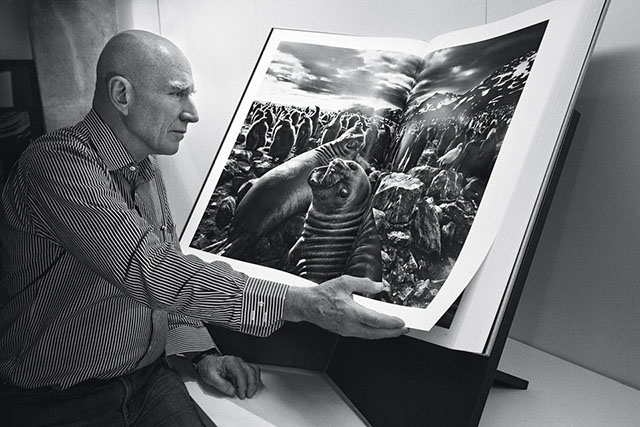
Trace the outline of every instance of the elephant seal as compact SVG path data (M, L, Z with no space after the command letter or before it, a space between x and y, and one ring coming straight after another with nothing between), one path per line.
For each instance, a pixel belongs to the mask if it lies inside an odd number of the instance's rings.
M307 181L308 174L316 167L327 165L334 159L339 158L347 160L355 160L364 147L364 135L347 133L338 139L298 155L275 167L258 179L255 182L239 202L230 226L228 236L218 254L242 260L242 256L247 246L255 242L262 236L271 231L283 221L296 214L303 214L307 211L312 200L312 193Z
M357 162L337 158L328 165L316 168L309 174L308 183L313 195L313 199L306 216L303 232L301 236L291 249L288 256L287 269L293 273L317 283L321 283L344 274L361 277L366 277L379 282L382 278L381 247L373 216L371 204L371 186L364 170Z

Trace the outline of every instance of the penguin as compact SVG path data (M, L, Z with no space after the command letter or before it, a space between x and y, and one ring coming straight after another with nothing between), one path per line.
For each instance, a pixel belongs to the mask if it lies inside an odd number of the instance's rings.
M314 108L315 108L313 115L311 117L312 131L311 135L316 137L318 136L317 134L319 130L319 126L318 126L321 113L320 108L317 104Z
M321 145L332 141L336 139L339 135L341 127L342 127L341 122L344 111L340 111L326 127L321 140Z
M462 151L463 144L461 141L456 147L446 153L438 159L438 165L443 168L449 167L451 165L457 160L460 155Z
M269 128L268 124L268 120L266 117L262 117L262 118L252 124L247 133L245 141L245 150L256 150L265 145L266 139L266 135Z
M267 118L267 123L270 129L273 129L274 123L274 116L271 110L270 109L266 109L264 113L264 117Z
M406 172L417 165L420 158L427 145L428 142L432 140L435 136L435 128L430 126L422 129L418 134L413 144L410 148L410 152L409 157L407 161L403 166L403 171Z
M301 116L300 112L298 110L294 110L290 115L290 120L293 127L297 127L299 123Z
M309 116L305 116L301 118L300 123L297 130L295 143L294 146L294 151L296 155L307 151L309 140L313 131L312 120Z
M388 124L384 123L378 132L375 144L372 150L371 154L371 158L376 161L378 165L383 165L386 160L386 156L390 148L391 140L391 129Z
M370 161L372 157L372 152L377 142L378 136L378 132L379 132L377 124L372 120L368 128L365 133L365 147L361 155L366 161Z
M451 142L457 134L457 130L455 124L451 123L446 129L441 136L440 141L437 148L437 155L440 156L444 155Z
M401 172L408 161L408 157L410 154L410 150L417 136L417 129L408 129L399 139L399 140L392 149L393 149L393 154L392 171Z
M290 153L295 141L295 131L290 121L286 119L282 119L277 125L274 130L272 143L269 149L269 155L278 160L285 160Z

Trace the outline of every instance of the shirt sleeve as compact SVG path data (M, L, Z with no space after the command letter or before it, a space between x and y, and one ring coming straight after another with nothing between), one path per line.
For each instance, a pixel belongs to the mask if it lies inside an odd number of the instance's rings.
M209 332L200 320L187 316L170 313L168 315L168 327L167 342L165 352L167 356L195 352L201 352L216 347Z
M233 269L223 261L208 263L193 255L185 255L170 242L161 242L153 226L130 208L113 184L108 171L96 158L95 154L78 142L63 141L52 145L46 152L34 150L22 165L30 222L25 226L43 238L56 241L84 265L138 301L148 306L218 324L236 330L262 336L270 334L280 326L287 285L250 277Z

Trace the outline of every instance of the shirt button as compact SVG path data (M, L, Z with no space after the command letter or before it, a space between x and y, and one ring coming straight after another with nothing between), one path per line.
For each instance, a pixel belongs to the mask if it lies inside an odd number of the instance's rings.
M137 169L137 167L135 166L130 166L129 169L130 171L135 172Z

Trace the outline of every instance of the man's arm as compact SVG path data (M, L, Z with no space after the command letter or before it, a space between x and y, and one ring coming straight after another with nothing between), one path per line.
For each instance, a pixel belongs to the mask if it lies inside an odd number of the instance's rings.
M379 313L355 302L352 297L352 293L374 294L380 292L383 288L381 283L372 281L366 278L360 278L349 276L341 276L316 286L310 287L289 287L286 295L283 313L283 320L295 322L302 321L308 321L328 330L344 336L352 336L371 339L395 337L409 332L409 328L405 327L404 322L399 318Z

